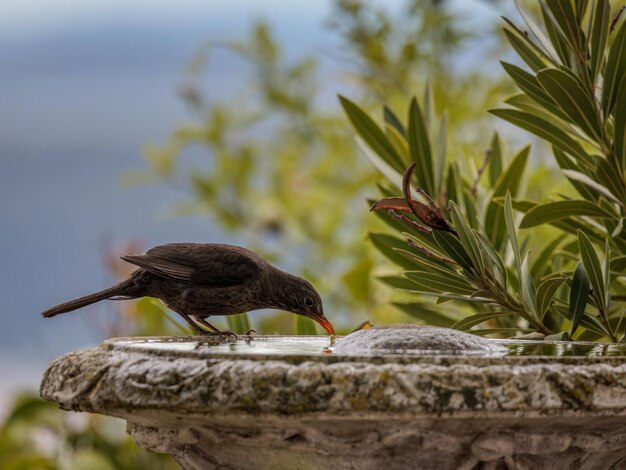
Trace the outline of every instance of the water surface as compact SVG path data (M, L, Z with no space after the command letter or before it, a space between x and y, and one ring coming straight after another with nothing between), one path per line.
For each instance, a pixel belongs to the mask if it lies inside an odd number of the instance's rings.
M206 352L219 355L234 355L319 356L334 355L329 336L305 336L295 337L291 336L259 337L251 337L241 337L236 341L225 338L220 342L214 338L196 340L187 338L171 338L166 340L159 338L116 340L115 344L127 349L156 352L163 351L192 352ZM487 352L485 355L490 357L497 356L569 357L588 357L601 356L626 357L626 344L617 344L555 341L551 342L512 340L491 340L506 347L506 351L502 353ZM396 350L394 354L419 356L445 354L443 351Z

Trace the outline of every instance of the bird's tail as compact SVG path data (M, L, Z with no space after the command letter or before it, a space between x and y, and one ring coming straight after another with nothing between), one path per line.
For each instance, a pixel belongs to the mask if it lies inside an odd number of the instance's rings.
M46 318L50 318L60 314L75 310L102 300L121 295L128 295L130 286L128 280L125 280L107 289L81 297L62 303L42 312L42 316Z

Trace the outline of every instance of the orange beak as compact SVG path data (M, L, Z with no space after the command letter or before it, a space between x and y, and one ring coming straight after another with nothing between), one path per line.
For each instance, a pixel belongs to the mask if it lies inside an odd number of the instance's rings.
M334 336L335 336L335 331L333 327L329 321L323 315L319 315L319 316L316 315L311 318L318 323L330 334Z

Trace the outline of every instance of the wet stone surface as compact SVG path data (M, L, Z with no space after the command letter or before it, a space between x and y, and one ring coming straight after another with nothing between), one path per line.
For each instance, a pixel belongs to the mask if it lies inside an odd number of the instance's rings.
M329 337L269 337L241 338L234 344L203 338L128 338L107 341L102 347L66 354L53 361L43 377L41 397L56 402L64 409L101 413L127 419L128 431L143 448L172 454L183 468L311 468L358 469L393 468L618 468L626 462L626 364L623 357L573 356L557 357L500 355L501 351L488 350L481 354L435 353L442 343L423 341L417 350L407 342L425 334L412 330L392 347L396 355L379 354L392 344L381 335L375 352L361 341L363 333L354 333L355 342L338 339L335 352L328 353ZM437 335L454 339L455 346L474 351L484 343L458 342L458 335L443 330ZM546 347L566 348L558 343L544 343ZM503 342L487 341L487 345L501 347ZM351 344L355 353L340 352ZM432 347L430 356L423 354L424 347ZM399 350L421 352L397 354Z
M359 330L339 340L334 349L336 353L349 355L364 354L460 354L470 355L474 354L483 355L504 353L508 350L502 345L472 334L446 328L412 325L390 325L390 326Z

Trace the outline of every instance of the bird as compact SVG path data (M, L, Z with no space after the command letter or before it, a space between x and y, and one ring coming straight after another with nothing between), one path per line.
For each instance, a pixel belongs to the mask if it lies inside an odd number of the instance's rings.
M306 280L276 268L256 253L248 249L234 245L211 243L169 243L152 248L144 254L129 254L120 258L138 267L128 278L106 289L59 304L42 312L42 317L49 318L107 299L123 300L144 297L153 297L162 300L168 308L179 314L192 328L197 335L231 333L221 331L205 320L212 315L229 315L267 308L282 310L309 318L321 325L330 335L335 335L334 328L324 315L322 300L315 288Z

